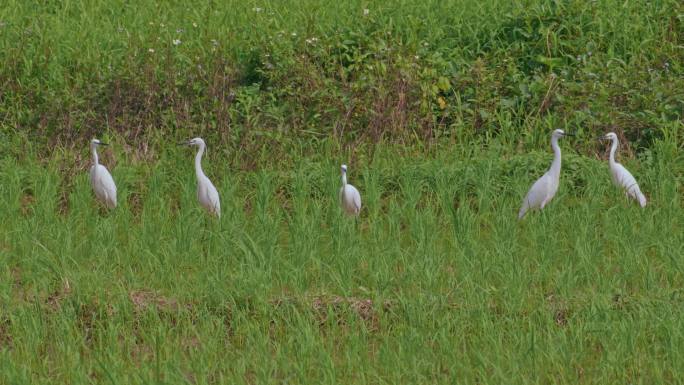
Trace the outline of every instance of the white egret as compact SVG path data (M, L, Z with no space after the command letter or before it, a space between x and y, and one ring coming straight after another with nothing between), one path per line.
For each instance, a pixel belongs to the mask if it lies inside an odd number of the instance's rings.
M113 179L107 168L99 163L97 151L97 146L105 146L109 144L104 143L97 139L92 139L90 145L92 156L93 164L90 169L90 177L91 185L97 198L102 202L110 209L116 208L117 203L117 190Z
M573 136L573 134L566 134L562 129L557 129L553 131L551 138L551 146L554 152L554 159L548 171L534 183L524 199L518 215L518 219L523 218L527 211L534 209L543 209L549 203L556 193L558 189L561 166L561 150L557 141L564 136Z
M340 203L342 208L346 214L351 215L358 216L360 212L361 206L361 197L359 191L352 185L347 183L347 179L346 175L347 171L347 166L343 164L341 167L341 174L342 186L340 190L339 195Z
M195 146L199 147L195 159L195 168L197 180L197 195L199 203L211 214L220 217L220 204L218 191L209 179L204 173L201 167L201 160L206 148L206 144L202 138L197 137L180 144L182 145Z
M641 207L645 207L647 202L646 198L640 190L639 186L631 173L623 166L619 163L615 161L615 154L619 145L619 141L617 136L613 131L599 138L600 139L604 139L612 141L609 159L609 165L613 182L615 185L624 189L626 196L630 197L638 201Z

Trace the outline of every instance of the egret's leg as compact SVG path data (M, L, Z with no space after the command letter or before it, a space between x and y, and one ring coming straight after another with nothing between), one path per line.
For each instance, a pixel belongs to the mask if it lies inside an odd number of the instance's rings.
M545 206L547 202L547 199L546 198L541 202L539 210L542 211Z
M540 211L539 215L544 222L544 227L546 227L549 219L549 215L546 211L542 209L543 207L538 210Z
M208 229L209 225L207 221L206 215L202 215L202 234L201 238L202 252L204 259L203 263L206 263L208 259L209 249L208 234L209 230Z

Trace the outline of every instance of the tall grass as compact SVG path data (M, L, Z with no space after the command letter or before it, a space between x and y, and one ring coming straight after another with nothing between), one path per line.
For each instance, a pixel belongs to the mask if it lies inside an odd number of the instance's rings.
M337 205L338 162L302 159L293 167L265 168L250 172L224 168L219 151L210 151L204 167L221 192L223 215L219 221L208 218L196 203L191 154L179 147L166 147L155 162L140 161L117 145L102 156L106 164L118 160L112 172L119 186L120 207L107 213L94 202L84 166L76 173L65 172L66 159L56 155L41 162L29 143L22 143L28 155L18 156L17 143L5 144L1 164L0 282L0 376L6 383L221 383L287 382L304 383L428 382L543 383L675 382L682 363L683 218L681 188L684 163L678 142L656 141L650 157L638 161L625 160L651 201L643 210L610 184L606 162L578 155L571 149L579 142L563 141L565 158L560 191L550 206L518 223L517 206L533 179L545 170L551 157L548 151L519 155L494 147L476 153L459 147L424 158L400 157L401 150L386 146L371 159L350 164L350 179L363 193L365 207L358 225L342 215Z
M144 2L106 1L27 2L7 0L0 9L0 257L0 383L8 383L494 383L676 383L683 365L682 262L684 251L682 187L684 173L682 3L677 1L357 1ZM515 218L524 193L550 163L549 132L558 127L577 132L579 137L561 142L564 156L560 192L546 209L519 222ZM96 204L87 179L87 140L94 135L115 144L100 155L119 187L119 207L109 213ZM172 144L179 139L203 135L209 145L203 166L221 194L222 219L211 219L197 206L191 151ZM611 129L623 139L619 159L634 174L650 201L644 210L611 185L604 150L592 137ZM340 163L349 163L349 180L361 190L364 206L359 223L344 217L337 206Z

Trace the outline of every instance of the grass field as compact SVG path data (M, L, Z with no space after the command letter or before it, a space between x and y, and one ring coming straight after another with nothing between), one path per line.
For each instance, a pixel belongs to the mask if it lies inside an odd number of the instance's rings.
M164 383L296 383L633 384L680 383L684 357L684 125L684 9L678 1L461 1L358 1L170 2L159 8L151 2L83 1L8 2L0 11L0 257L0 384ZM518 208L528 188L550 165L549 133L556 126L579 134L561 141L564 156L560 190L548 208L517 221ZM612 129L626 140L617 158L635 175L650 202L643 210L610 183L605 148L593 138ZM119 206L109 213L96 203L88 181L88 139L95 135L113 144L99 156L118 182ZM221 193L222 219L208 218L196 202L193 151L174 143L199 134L208 140L204 169ZM337 203L340 163L349 163L349 179L361 191L364 207L358 223L342 215Z
M559 194L548 208L517 223L517 208L530 183L548 166L548 151L519 156L496 148L477 153L458 149L434 158L413 159L391 151L378 152L373 160L350 168L351 181L362 190L365 207L358 225L342 217L336 202L338 164L303 159L290 170L265 169L253 172L233 172L217 165L218 156L210 156L204 163L222 195L223 215L220 222L208 219L196 204L191 154L171 146L153 164L138 162L117 150L104 156L105 160L118 159L113 174L119 185L120 207L106 215L94 202L85 170L66 180L59 155L43 163L32 157L5 156L0 167L2 177L0 288L2 308L0 371L5 383L184 383L262 383L267 382L324 383L411 383L458 379L465 383L625 383L676 382L683 363L684 212L681 203L682 156L670 142L655 145L652 159L628 163L651 201L644 211L609 184L607 163L567 152Z

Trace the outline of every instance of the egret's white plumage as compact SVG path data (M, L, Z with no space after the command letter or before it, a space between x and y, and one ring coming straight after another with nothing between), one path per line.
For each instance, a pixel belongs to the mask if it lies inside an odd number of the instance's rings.
M201 160L206 148L206 145L203 139L198 137L190 140L184 143L185 145L198 147L198 151L195 158L195 168L197 180L197 195L199 203L211 214L220 217L220 204L218 191L209 179L204 173L201 167Z
M600 138L603 139L607 139L612 141L609 159L609 165L613 182L615 185L624 189L626 195L638 201L641 207L645 207L647 202L646 198L640 190L639 186L631 173L623 166L619 163L615 161L615 154L619 145L619 141L617 135L613 131Z
M108 145L97 139L92 139L90 145L92 156L93 164L90 169L90 182L96 197L110 209L116 208L117 203L117 190L113 179L107 168L99 163L97 151L97 146Z
M547 172L534 183L524 199L518 215L518 219L522 219L528 211L534 209L543 209L551 200L557 192L559 185L559 179L561 167L561 152L558 141L561 137L572 134L566 134L563 130L557 129L553 131L551 138L551 144L554 154L554 159L551 166Z
M346 214L351 215L358 216L360 212L361 206L361 199L359 191L352 185L347 183L347 179L346 175L347 171L347 166L342 164L341 169L341 174L342 186L340 190L339 195L340 203L342 208Z

